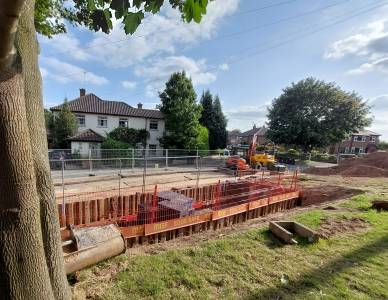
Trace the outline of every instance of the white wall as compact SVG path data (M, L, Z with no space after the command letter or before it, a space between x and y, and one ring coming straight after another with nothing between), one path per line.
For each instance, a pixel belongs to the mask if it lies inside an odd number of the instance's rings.
M147 129L150 133L150 137L147 144L155 144L159 149L159 143L158 139L163 136L165 128L164 120L154 120L158 122L158 130L150 130L149 123L152 119L141 118L121 116L107 116L107 127L98 127L98 116L103 116L105 115L87 114L83 114L79 113L79 115L85 115L85 127L78 127L78 133L87 129L91 129L101 135L105 136L111 131L118 127L119 127L119 118L128 119L128 123L129 128L142 129Z

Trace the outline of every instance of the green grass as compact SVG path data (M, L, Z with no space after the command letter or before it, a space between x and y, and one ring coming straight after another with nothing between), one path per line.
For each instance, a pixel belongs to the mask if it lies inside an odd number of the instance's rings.
M338 206L352 209L348 211L336 211L314 210L295 216L294 219L313 228L318 228L322 217L362 217L371 224L371 230L338 236L313 244L285 245L276 239L266 229L256 229L217 240L204 243L188 249L169 251L154 255L120 256L117 261L126 261L126 269L118 274L110 289L106 290L103 299L388 299L388 213L378 213L370 208L370 202L377 197L372 195L358 195ZM281 277L288 278L288 282L282 281Z

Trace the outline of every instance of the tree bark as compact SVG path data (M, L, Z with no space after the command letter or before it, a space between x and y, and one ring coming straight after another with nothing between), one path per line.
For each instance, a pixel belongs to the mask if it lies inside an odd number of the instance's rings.
M12 46L7 48L8 53L0 51L0 292L1 298L18 299L70 299L70 293L65 276L60 238L58 217L48 161L41 87L41 79L38 64L39 49L34 26L34 1L26 0L20 17L13 10L11 13L13 25L7 27L15 29L15 18L17 31L9 29L10 38L4 30L0 34L11 40ZM6 8L12 6L13 0L0 2ZM7 19L1 16L0 24L7 25ZM15 44L17 51L12 50Z

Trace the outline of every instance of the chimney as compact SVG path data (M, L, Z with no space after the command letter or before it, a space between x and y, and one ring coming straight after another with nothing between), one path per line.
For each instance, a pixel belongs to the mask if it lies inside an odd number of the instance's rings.
M86 94L86 90L83 88L81 88L80 91L80 97L87 95Z
M254 124L253 127L253 129L256 129L256 124Z
M143 104L139 102L137 105L138 110L139 109L142 109L143 105Z

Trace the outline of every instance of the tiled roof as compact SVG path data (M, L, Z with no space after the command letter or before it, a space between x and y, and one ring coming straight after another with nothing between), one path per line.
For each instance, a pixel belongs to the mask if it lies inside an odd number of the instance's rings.
M88 129L86 130L81 132L72 137L71 136L68 140L72 141L91 142L102 142L104 141L104 137L103 137L97 133L90 129Z
M159 119L164 119L163 114L158 110L142 109L134 108L123 102L117 101L111 101L103 100L98 97L92 93L91 93L68 102L69 109L75 113L90 113L95 114L110 115L125 116L146 118ZM52 111L58 111L62 109L63 104L51 108Z
M258 136L264 136L266 134L267 130L267 128L263 127L259 127L261 128L254 128L245 132L242 133L237 136L246 137L253 136L256 132Z
M368 130L362 130L358 132L353 134L353 135L374 136L380 136L381 134Z

